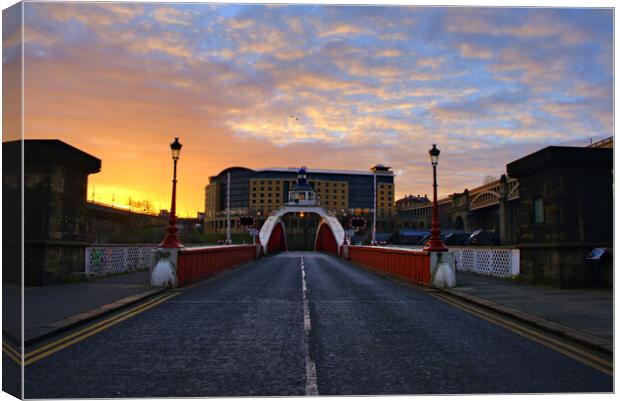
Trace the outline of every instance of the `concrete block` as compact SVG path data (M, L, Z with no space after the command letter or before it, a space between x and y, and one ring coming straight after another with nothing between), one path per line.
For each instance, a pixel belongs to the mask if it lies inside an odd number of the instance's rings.
M432 287L443 289L448 288L452 288L456 286L456 268L454 256L451 252L430 252L431 282Z
M155 263L151 270L151 286L156 287L176 288L178 286L177 271L177 262L179 249L173 248L157 248L155 251Z

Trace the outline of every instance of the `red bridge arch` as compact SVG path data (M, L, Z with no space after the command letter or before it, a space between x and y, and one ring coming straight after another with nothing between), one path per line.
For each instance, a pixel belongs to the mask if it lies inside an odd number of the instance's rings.
M287 251L287 245L285 233L283 224L280 220L274 227L269 238L267 246L267 253L270 253L278 251Z
M314 250L317 251L321 251L330 253L338 255L338 246L333 232L329 225L325 223L322 219L318 227Z
M289 213L297 213L302 211L309 214L314 213L318 214L321 218L315 239L315 250L319 250L333 253L339 255L341 247L344 243L345 239L345 233L341 224L335 216L331 215L319 206L308 206L286 205L271 213L260 229L258 238L263 248L263 253L268 254L275 251L282 250L288 250L285 231L281 217Z

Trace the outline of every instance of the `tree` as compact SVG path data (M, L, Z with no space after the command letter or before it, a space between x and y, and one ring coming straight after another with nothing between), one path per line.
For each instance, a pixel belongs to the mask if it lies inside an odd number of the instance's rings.
M155 214L155 210L152 204L149 200L138 201L134 200L130 197L129 196L128 201L129 210L133 212L138 212L150 214Z
M483 179L483 185L485 185L493 182L498 180L499 178L496 177L492 175L486 175Z

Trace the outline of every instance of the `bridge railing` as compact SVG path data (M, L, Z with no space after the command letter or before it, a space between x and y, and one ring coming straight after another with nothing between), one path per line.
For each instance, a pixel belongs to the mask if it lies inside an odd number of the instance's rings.
M450 252L454 254L457 271L462 271L504 278L519 275L520 269L520 253L518 248L503 246L448 246ZM421 251L424 247L423 245L401 246L395 245L389 247L395 249L403 249Z
M345 257L353 262L379 271L397 276L409 281L425 285L430 285L431 276L430 269L430 257L428 253L420 251L370 246L347 246L343 253Z
M154 256L153 251L157 246L153 244L125 244L116 244L112 245L103 244L86 247L85 252L85 274L88 276L102 276L114 274L119 274L148 269L154 262Z
M518 275L520 271L520 254L519 249L508 247L449 247L449 250L454 254L457 270L470 272L497 277L510 277Z
M177 275L178 285L182 286L203 280L222 271L258 258L260 254L260 246L254 245L228 245L226 246L218 246L187 248L183 248L178 252L177 269Z

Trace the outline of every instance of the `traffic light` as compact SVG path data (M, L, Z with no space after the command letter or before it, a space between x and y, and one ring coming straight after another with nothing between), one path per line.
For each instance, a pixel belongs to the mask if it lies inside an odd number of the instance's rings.
M362 217L352 217L350 221L351 228L356 229L362 229L365 227L366 223L366 219Z
M243 227L250 227L254 226L254 217L250 216L244 216L239 218L239 225Z

